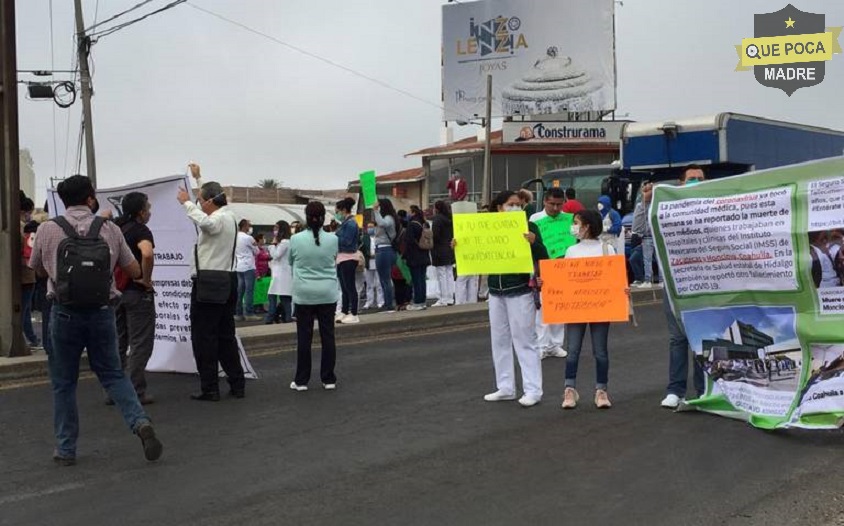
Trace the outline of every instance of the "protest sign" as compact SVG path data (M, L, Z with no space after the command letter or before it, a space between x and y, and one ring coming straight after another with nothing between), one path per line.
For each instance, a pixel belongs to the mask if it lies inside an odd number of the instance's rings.
M574 214L560 213L556 217L546 216L535 222L540 231L543 243L547 250L551 259L559 258L564 256L567 249L577 243L577 239L571 235L571 227L573 223Z
M627 276L624 255L612 256L549 260L540 260L540 274L542 278L542 288L541 292L543 320L544 324L586 323L593 322L627 322L629 315L629 298L627 292Z
M769 429L786 427L839 428L844 420L844 370L844 251L841 247L844 229L844 161L839 158L751 173L687 187L657 186L649 215L672 309L684 330L696 360L706 373L706 394L689 404L699 409L746 420L756 427Z
M504 212L502 213L470 214L454 214L454 237L456 241L455 252L458 276L522 273L526 274L534 272L530 245L524 236L528 231L527 219L524 213Z
M114 219L122 215L122 198L130 192L141 192L147 195L151 204L151 219L147 225L153 234L155 242L155 265L153 269L152 281L155 291L155 306L156 312L154 349L146 370L154 372L196 373L197 369L192 349L190 308L192 285L190 263L197 237L197 229L175 197L180 188L191 188L189 178L183 174L110 189L98 189L96 194L101 209L111 209ZM49 210L52 216L64 214L65 208L54 189L48 189ZM257 377L239 343L241 361L248 378Z
M364 215L362 214L356 214L355 217L356 222L359 228L363 229L364 227Z
M364 205L365 208L372 208L377 201L376 180L376 176L374 171L368 171L360 174L360 183L361 191L363 195Z

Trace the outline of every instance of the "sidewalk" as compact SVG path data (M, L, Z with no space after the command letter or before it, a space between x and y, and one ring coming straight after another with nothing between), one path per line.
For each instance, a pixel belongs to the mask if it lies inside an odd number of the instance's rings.
M487 303L437 308L430 308L425 311L365 314L361 316L361 323L354 325L337 325L336 336L339 343L359 343L363 341L374 341L381 337L411 334L442 329L488 323ZM252 355L268 351L294 351L296 346L296 326L292 323L286 324L240 326L236 330L248 355ZM47 377L47 362L45 353L41 351L30 356L13 358L0 357L0 388L12 381ZM634 305L646 305L661 301L662 289L632 290ZM314 341L316 346L319 341L318 331L315 331ZM87 369L87 361L84 355L82 361L83 369Z

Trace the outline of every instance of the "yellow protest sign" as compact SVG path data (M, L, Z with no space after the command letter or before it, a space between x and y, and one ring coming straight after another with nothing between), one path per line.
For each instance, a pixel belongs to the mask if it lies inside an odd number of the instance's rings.
M454 224L455 252L458 276L501 274L528 274L534 271L530 245L524 236L528 231L527 218L523 212L505 212L501 213L469 214L457 214L453 216Z

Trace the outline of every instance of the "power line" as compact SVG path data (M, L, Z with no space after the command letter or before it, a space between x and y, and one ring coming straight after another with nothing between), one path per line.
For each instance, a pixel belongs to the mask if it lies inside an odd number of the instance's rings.
M435 107L444 112L443 106L430 100L425 99L405 90L391 85L386 82L370 76L321 56L262 32L246 25L204 8L198 6L187 0L187 5L197 10L212 16L276 43L294 51L332 66L374 83L382 87L407 96L425 104Z
M136 10L153 1L154 0L144 0L138 4L103 21L99 23L96 22L96 16L95 14L94 24L88 28L84 30L85 34L97 27L108 23L135 10ZM98 1L94 12L98 11Z
M181 4L186 2L186 0L175 0L169 4L136 19L114 26L111 28L89 34L91 39L98 39L109 35L113 33L142 21L150 17L173 8Z

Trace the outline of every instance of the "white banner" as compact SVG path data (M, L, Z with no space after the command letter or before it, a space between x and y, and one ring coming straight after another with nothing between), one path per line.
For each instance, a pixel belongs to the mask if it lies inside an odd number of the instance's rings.
M147 367L148 371L159 372L197 373L191 342L190 303L191 287L190 262L198 231L176 199L179 188L191 188L189 177L183 175L177 175L110 189L98 189L97 196L101 209L111 208L115 218L122 214L121 203L124 195L131 192L144 192L151 202L151 218L148 226L153 234L155 242L155 264L152 277L156 295L156 325L154 350ZM51 217L64 213L64 206L53 188L47 192ZM242 364L248 378L257 377L238 339Z
M615 46L614 33L614 0L485 0L476 2L450 3L443 6L443 95L446 121L463 120L473 116L485 114L486 76L493 74L493 115L500 116L612 111L616 108Z

